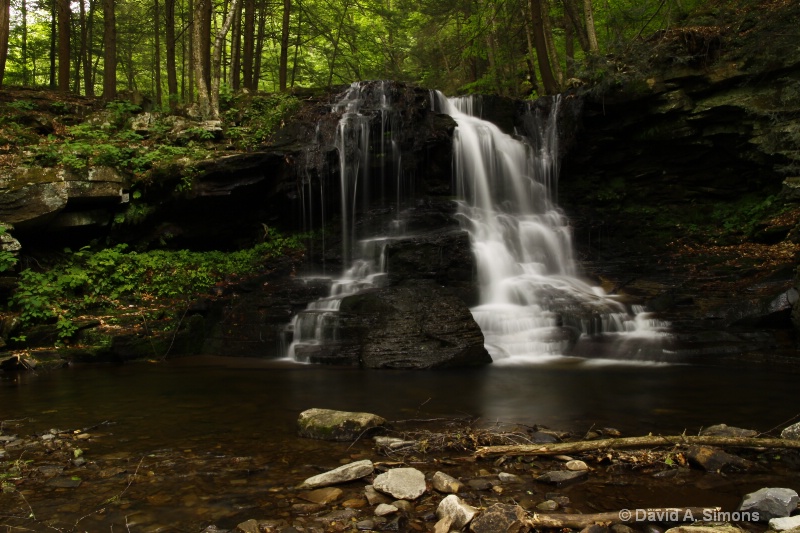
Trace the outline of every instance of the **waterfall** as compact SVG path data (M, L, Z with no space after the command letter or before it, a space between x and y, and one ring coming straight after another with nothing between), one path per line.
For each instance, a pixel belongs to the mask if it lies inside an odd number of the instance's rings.
M347 267L339 279L333 280L328 297L310 303L306 309L295 316L286 329L293 339L286 352L290 359L306 362L314 352L338 340L339 322L339 307L343 298L367 289L384 285L386 276L385 250L387 242L403 228L399 217L401 202L408 186L404 181L398 136L400 125L392 105L389 81L354 82L331 108L332 113L341 113L336 132L335 144L339 160L342 250L342 261ZM357 213L374 205L391 205L395 216L389 227L390 235L377 237L360 234L356 223Z
M594 352L605 349L604 357L630 359L653 357L647 339L662 336L667 325L640 307L627 308L624 302L583 280L574 257L570 221L558 206L559 151L557 121L561 101L558 96L543 106L529 105L525 120L525 136L511 136L481 117L481 100L471 97L447 99L441 93L431 92L430 110L449 114L457 124L453 134L452 160L458 222L469 234L476 265L480 300L470 311L484 334L485 346L495 362L539 362L566 355L597 356ZM394 239L402 238L401 206L413 191L402 172L399 113L392 108L391 84L384 82L354 82L330 110L339 115L334 144L338 154L343 274L332 282L328 296L311 303L293 318L286 330L292 341L287 350L288 358L303 362L325 359L348 341L338 338L343 317L339 310L344 297L387 284L386 246ZM366 224L360 216L377 207L382 217L366 217ZM333 186L320 182L320 194L332 193ZM302 182L309 187L309 200L313 197L310 177Z
M448 114L458 123L454 134L453 163L460 224L469 232L477 265L480 303L470 310L484 334L486 347L495 361L540 361L569 353L580 340L589 337L630 335L642 337L659 334L665 325L640 310L633 316L622 303L580 279L574 258L570 222L556 204L559 165L557 119L560 97L553 98L548 112L529 108L527 139L511 137L496 126L473 115L480 113L480 104L471 97L447 99L439 92L431 94L434 109Z

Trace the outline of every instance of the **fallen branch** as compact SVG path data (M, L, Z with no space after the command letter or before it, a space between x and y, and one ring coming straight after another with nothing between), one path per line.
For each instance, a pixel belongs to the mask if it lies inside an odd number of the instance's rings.
M501 455L552 455L601 450L611 448L648 448L662 446L689 445L703 445L725 447L764 448L785 448L800 449L800 440L773 438L711 436L694 436L679 435L675 436L650 436L618 438L547 444L519 445L504 445L479 447L475 453L476 457L483 457Z
M552 514L535 513L525 520L525 525L534 528L565 528L582 529L595 524L610 525L631 522L644 522L648 521L669 522L680 522L701 520L705 516L712 516L721 511L719 507L682 507L677 508L643 509L631 510L625 509L614 512L587 514Z

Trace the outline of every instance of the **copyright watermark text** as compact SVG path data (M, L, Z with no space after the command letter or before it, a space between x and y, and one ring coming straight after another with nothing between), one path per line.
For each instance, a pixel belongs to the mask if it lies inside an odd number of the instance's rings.
M717 522L759 522L759 511L745 511L725 512L717 508L699 509L675 508L661 508L659 509L624 509L619 511L619 517L622 522L694 522L698 521Z

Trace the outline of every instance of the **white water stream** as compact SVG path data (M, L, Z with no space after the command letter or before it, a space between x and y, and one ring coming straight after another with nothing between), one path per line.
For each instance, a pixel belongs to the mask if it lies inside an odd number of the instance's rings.
M622 341L619 347L632 337L642 338L662 336L666 325L639 307L629 312L625 305L578 277L578 268L573 257L573 245L569 221L556 204L559 167L557 118L560 99L553 100L546 116L538 109L531 110L535 131L530 139L519 139L503 133L497 126L474 115L480 113L480 102L473 97L447 99L438 92L432 94L434 109L449 114L458 124L454 137L454 165L460 222L470 235L477 264L481 303L470 310L485 335L485 345L495 361L545 361L568 353L577 342L588 337L613 336ZM622 358L635 357L629 346Z

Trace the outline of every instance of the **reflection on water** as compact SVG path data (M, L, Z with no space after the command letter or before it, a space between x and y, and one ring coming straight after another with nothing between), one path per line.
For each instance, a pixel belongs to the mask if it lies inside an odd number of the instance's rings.
M647 364L599 364L566 357L548 364L493 366L487 368L421 372L348 369L272 361L216 358L189 358L161 364L77 367L40 375L24 375L0 381L0 421L26 419L21 425L7 424L2 429L42 443L40 436L54 427L62 430L92 427L89 440L76 441L89 461L81 467L68 467L73 452L39 455L32 474L11 493L0 495L0 526L33 530L86 530L173 531L176 523L184 531L200 531L210 524L231 528L248 518L289 518L296 493L294 486L307 477L356 458L376 457L370 442L336 443L301 439L294 434L298 412L311 407L371 411L393 420L443 417L479 417L486 426L499 422L546 426L580 432L593 427L615 426L625 434L695 432L701 427L720 422L767 431L796 415L796 405L786 401L787 391L794 391L796 375L753 369ZM592 482L577 485L568 495L578 506L589 500L594 508L617 509L620 500L642 506L686 505L704 501L733 508L744 490L760 488L762 480L749 480L743 485L701 487L705 477L686 488L671 481L644 477L639 485L607 487L609 480L597 471ZM81 481L81 488L58 488L39 469L68 465L59 481ZM536 486L531 477L524 490L538 502L552 488ZM343 499L360 498L361 484L346 485ZM6 459L32 458L36 452L17 447ZM463 463L461 473L472 477L474 464ZM786 486L791 473L769 480Z
M294 439L296 414L305 409L315 407L375 412L391 420L436 416L478 417L488 424L498 421L581 431L593 426L614 426L628 434L680 431L696 432L701 427L720 422L767 431L797 414L795 406L786 401L786 392L792 390L797 376L760 367L752 369L654 364L613 364L561 358L549 364L492 366L484 368L417 372L407 371L380 371L290 364L274 361L213 358L187 358L162 364L77 367L42 375L24 375L0 382L0 420L31 417L43 431L53 427L83 427L106 420L114 422L113 433L135 448L140 440L143 448L175 446L185 437L213 442L223 438L232 446L248 446L248 441L270 442Z

